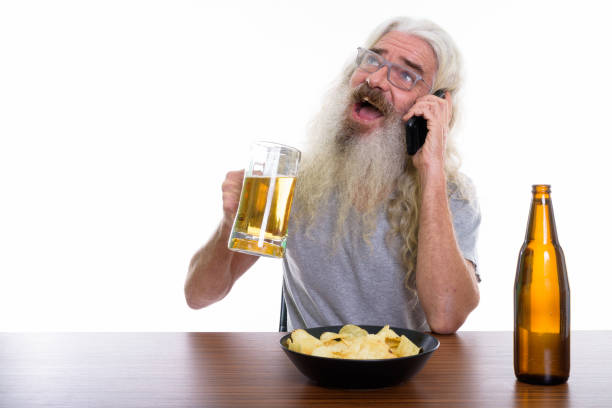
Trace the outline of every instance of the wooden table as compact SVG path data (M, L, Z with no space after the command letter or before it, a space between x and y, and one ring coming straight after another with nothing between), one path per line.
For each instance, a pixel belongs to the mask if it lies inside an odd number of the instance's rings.
M283 333L0 333L0 407L251 407L391 407L396 406L409 407L612 407L612 332L572 332L572 367L568 383L556 386L535 386L516 382L513 371L511 332L461 332L456 335L438 336L441 344L421 372L404 384L389 388L366 390L348 390L323 388L312 383L297 370L281 350L278 342Z

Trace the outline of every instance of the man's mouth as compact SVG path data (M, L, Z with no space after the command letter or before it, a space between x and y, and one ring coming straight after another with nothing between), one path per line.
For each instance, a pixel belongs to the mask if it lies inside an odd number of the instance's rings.
M352 99L353 103L352 107L351 116L354 121L368 128L375 126L386 118L394 113L394 107L385 97L382 91L376 88L371 88L364 82L355 88L353 92Z
M384 116L383 112L375 105L372 102L366 95L360 101L356 102L353 106L353 117L358 120L364 122L371 122Z

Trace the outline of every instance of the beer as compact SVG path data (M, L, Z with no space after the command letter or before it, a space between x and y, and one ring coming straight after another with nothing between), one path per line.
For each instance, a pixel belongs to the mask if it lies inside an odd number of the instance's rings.
M534 185L532 191L532 200L528 225L525 240L519 255L514 290L514 368L516 377L520 381L535 384L559 384L568 380L570 367L570 294L564 255L558 240L551 199L549 185Z
M284 256L290 211L295 187L295 177L287 177L281 176L273 177L250 176L245 177L239 206L229 244L230 249L254 252L265 256L280 257Z

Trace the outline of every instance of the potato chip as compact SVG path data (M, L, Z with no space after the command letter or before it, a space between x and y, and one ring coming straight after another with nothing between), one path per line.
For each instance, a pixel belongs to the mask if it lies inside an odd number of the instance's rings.
M368 334L367 336L359 338L361 342L361 346L359 351L354 355L345 358L358 359L381 359L394 358L395 356L390 350L386 344L383 338L373 334Z
M319 346L314 349L311 355L315 356L326 357L341 358L342 353L346 350L348 346L344 343L340 341L330 340L324 344Z
M421 350L404 335L400 336L386 325L377 334L370 334L365 330L355 325L345 325L340 329L339 333L325 332L318 339L301 329L293 331L287 342L287 346L290 350L321 357L352 359L384 359L402 357L418 354Z
M288 348L293 351L300 352L306 354L311 354L313 350L317 347L322 344L320 340L306 332L305 330L301 329L296 329L291 334L291 345L288 341Z
M338 339L339 340L345 337L346 336L340 333L326 332L325 332L320 336L320 340L325 343L325 342Z
M406 336L402 335L400 342L393 352L396 356L401 357L409 356L419 354L420 348L407 338Z
M394 339L397 338L399 342L400 336L391 329L390 329L389 325L385 325L377 334L378 336L382 336L384 338Z
M339 358L338 356L334 354L332 350L327 347L323 346L318 346L320 347L315 348L312 353L311 355L313 356L322 357L335 358Z
M363 343L363 339L365 339L365 335L357 338L351 338L343 340L347 343L347 347L339 356L339 358L349 359L354 358L357 356L361 349Z
M343 334L347 336L354 337L368 336L368 332L365 330L355 325L349 324L344 326L340 329L339 334Z

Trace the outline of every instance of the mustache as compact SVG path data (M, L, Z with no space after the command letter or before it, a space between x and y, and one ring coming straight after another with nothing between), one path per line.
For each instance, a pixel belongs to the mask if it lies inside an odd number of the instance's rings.
M394 106L385 98L383 92L377 88L372 88L364 82L355 88L351 96L353 103L360 103L365 100L376 108L385 116L389 116L395 112Z

